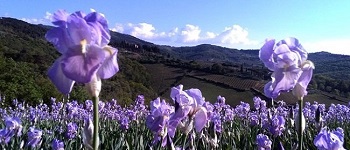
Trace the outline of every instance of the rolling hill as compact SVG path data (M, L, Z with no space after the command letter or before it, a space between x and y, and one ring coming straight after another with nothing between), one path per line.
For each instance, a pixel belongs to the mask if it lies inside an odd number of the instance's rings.
M261 74L266 77L267 73L258 57L259 50L244 50L232 49L208 44L204 44L190 47L175 47L163 45L159 45L139 39L130 35L123 34L116 32L111 32L111 45L119 48L119 62L122 70L114 77L110 80L104 81L103 91L104 99L118 98L122 103L131 103L133 98L138 94L143 94L151 100L158 96L168 99L170 87L180 84L184 84L185 88L198 88L202 90L206 99L214 102L217 96L221 95L226 97L229 104L235 105L242 101L251 102L254 96L264 96L261 91L263 86L266 81L261 79ZM27 93L18 98L28 101L39 101L34 99L43 98L46 103L51 96L62 98L49 81L46 76L46 72L48 68L59 55L53 47L44 38L45 34L52 26L38 25L34 25L15 19L2 17L0 20L0 55L3 62L0 63L0 88L1 94L7 94L13 97L20 92ZM350 80L350 56L333 54L324 52L310 53L308 58L316 64L315 75L320 75L327 78L323 86L328 88L326 83L332 79ZM345 98L330 94L333 89L331 87L331 91L327 93L314 89L306 100L312 102L315 100L328 104L333 102L345 104L349 101ZM86 94L81 86L77 86L71 96L71 98L84 100ZM23 77L30 71L29 77L25 76L29 80L24 84L14 79ZM283 94L280 98L290 103L294 101L287 95ZM14 69L10 63L24 67ZM259 76L251 78L255 71ZM17 75L20 71L23 75ZM31 89L25 89L25 87L31 87Z

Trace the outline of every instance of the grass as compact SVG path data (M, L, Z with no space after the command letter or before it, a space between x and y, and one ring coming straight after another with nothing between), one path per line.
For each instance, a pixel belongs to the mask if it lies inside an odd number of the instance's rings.
M151 85L155 92L161 96L164 93L173 85L180 79L184 76L185 71L181 68L177 68L166 66L162 64L143 64L147 69L151 75Z

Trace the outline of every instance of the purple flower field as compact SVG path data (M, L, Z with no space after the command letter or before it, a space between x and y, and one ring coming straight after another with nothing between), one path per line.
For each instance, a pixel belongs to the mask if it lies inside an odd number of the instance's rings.
M203 100L201 105L197 103L197 107L201 107L193 117L195 109L188 111L179 109L175 112L177 106L160 99L153 100L149 106L143 104L144 97L139 95L134 104L127 107L122 107L114 100L99 103L99 111L100 149L184 149L190 148L201 149L272 149L283 145L284 149L293 149L297 144L298 139L295 118L298 108L291 108L282 103L274 108L266 108L266 101L254 97L254 107L244 102L234 108L225 104L224 97L218 97L218 101L213 104ZM0 108L1 117L5 121L1 123L0 138L1 149L28 149L32 148L41 149L84 149L84 134L88 134L89 119L92 119L92 101L88 100L80 104L75 101L65 103L57 102L52 98L52 105L41 104L37 106L29 106L24 103L15 104L14 107ZM306 124L303 143L306 149L329 149L339 147L349 147L350 143L345 143L350 137L349 131L350 119L350 107L343 105L331 105L328 109L322 104L306 102L303 110L305 117ZM195 106L197 99L191 96L188 101L181 105ZM183 91L183 95L187 95L188 91ZM206 114L196 115L204 112L200 112L204 110ZM207 117L198 121L199 117ZM191 104L187 103L193 100Z
M48 71L48 77L62 94L68 95L76 82L85 84L91 99L82 103L72 100L57 100L51 97L51 104L41 104L34 106L1 97L1 106L7 101L12 101L13 105L9 107L0 107L0 114L2 121L0 125L0 149L52 149L57 150L96 149L105 149L109 150L120 149L179 149L257 149L261 150L280 149L292 150L297 149L342 150L350 147L350 105L333 104L327 108L324 104L304 102L303 98L307 95L307 87L312 77L315 65L307 59L308 53L296 38L290 37L277 42L273 39L267 39L264 45L260 49L259 58L271 72L271 81L265 85L264 94L271 99L265 101L255 96L252 106L247 103L243 102L236 106L227 105L224 97L218 96L215 103L211 103L203 97L200 89L186 89L181 84L171 88L170 96L165 99L157 98L151 101L149 105L145 105L145 97L139 94L132 105L123 107L118 104L118 99L106 100L99 100L102 83L101 79L107 79L119 72L118 55L118 50L108 45L110 38L108 25L104 15L97 12L86 14L80 11L70 14L60 9L53 16L52 23L56 26L48 31L45 37L57 50L61 55L54 63ZM288 105L282 101L273 104L274 100L283 92L292 92L295 97L295 106Z

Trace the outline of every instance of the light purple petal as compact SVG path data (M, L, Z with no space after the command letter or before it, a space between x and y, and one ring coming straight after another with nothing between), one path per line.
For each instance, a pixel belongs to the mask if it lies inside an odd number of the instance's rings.
M171 89L170 97L175 101L181 106L187 105L191 105L194 104L194 100L193 97L192 97L187 93L183 91L183 85L178 85L180 86L174 87Z
M81 46L77 46L67 51L62 59L62 68L63 72L66 76L67 77L78 82L83 83L87 83L91 81L93 76L97 71L103 62L104 58L104 54L102 49L99 47L94 45L90 45L87 51L84 55L81 51Z
M176 136L175 135L176 129L180 121L179 119L170 119L168 123L168 135L172 137Z
M87 40L88 45L89 44L94 41L91 40L95 37L92 37L91 28L84 19L76 15L70 15L67 21L67 28L72 41L75 45L79 45L82 40Z
M196 103L195 106L202 106L205 102L202 95L201 91L198 89L190 89L183 91L185 92L191 97L193 97Z
M287 71L283 68L279 69L276 68L275 72L274 73L274 80L272 84L272 88L274 89L272 93L272 97L277 97L281 91L288 91L292 89L294 87L298 80L302 72L299 68L295 66L290 66L292 67L289 67Z
M154 132L160 132L165 124L165 116L160 116L156 117L152 115L149 115L146 119L146 124L149 129Z
M207 110L203 107L199 107L195 115L195 123L194 121L195 125L195 128L196 132L200 132L203 129L207 122Z
M109 43L111 36L110 37L110 32L109 30L107 21L104 16L99 13L95 12L91 12L93 13L88 14L85 18L89 25L94 27L94 28L100 32L101 38L99 42L99 44L101 44L103 46L107 45Z
M298 60L299 60L297 55L289 49L287 45L283 44L276 48L274 52L277 56L277 63L276 63L279 68L282 68L288 66L294 65L298 65Z
M282 40L276 44L277 46L281 44L286 44L289 48L289 49L298 53L301 57L301 61L306 61L307 59L308 52L307 54L307 52L299 42L299 40L293 37L288 37L290 38L287 38L283 40Z
M150 104L151 112L152 112L157 109L161 106L160 98L159 97L154 100L150 102Z
M64 28L66 27L67 17L70 15L64 10L59 10L55 12L52 17L52 22L55 26L56 25L60 27L64 27Z
M182 106L184 107L180 107L170 118L170 120L181 120L187 116L188 116L188 115L192 108L191 106Z
M56 27L54 28L53 28L46 33L45 37L47 40L48 41L53 44L58 51L62 54L66 52L68 48L69 47L73 44L70 40L67 30L63 28Z
M73 13L69 16L79 17L77 18L83 18L87 15L81 11L77 11Z
M272 98L276 98L278 95L276 97L272 97L273 88L272 87L272 82L271 81L269 82L266 84L265 84L264 88L264 92L267 97Z
M62 59L60 56L51 67L48 72L48 76L49 78L60 92L64 94L68 94L70 93L75 82L72 80L68 78L63 74L62 69L60 64Z
M180 95L180 91L181 93L183 89L183 85L179 84L181 85L175 86L177 87L172 87L171 90L170 96L174 102L176 101L176 97L179 93Z
M109 47L105 47L104 49L108 49L104 51L106 56L105 55L106 59L105 60L98 71L98 73L99 77L103 79L107 79L111 77L116 74L119 70L119 66L117 60L117 56L118 50L115 48L111 47L107 46Z
M272 39L267 41L266 42L262 47L259 52L259 57L265 65L269 70L273 71L274 65L273 59L272 56L274 49L273 50L275 42L275 41L276 40Z

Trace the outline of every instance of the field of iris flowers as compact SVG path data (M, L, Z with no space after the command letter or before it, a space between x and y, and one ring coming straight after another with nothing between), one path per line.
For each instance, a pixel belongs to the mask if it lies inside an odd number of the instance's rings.
M272 73L270 82L265 85L264 94L273 100L282 92L292 92L298 104L293 107L282 102L275 105L271 105L273 101L266 102L258 97L253 98L254 106L242 102L235 107L225 104L225 98L218 95L216 103L212 104L203 97L200 89L184 89L183 85L172 87L169 98L171 102L158 98L152 101L148 107L144 103L145 99L141 94L137 97L133 105L125 107L118 105L118 100L103 101L99 99L103 79L107 79L119 72L118 55L118 50L108 45L111 38L107 22L103 14L96 12L85 14L80 11L70 14L63 10L59 10L52 16L52 23L56 26L47 32L45 37L57 50L61 55L48 70L48 77L62 94L68 95L76 82L85 84L92 99L82 104L72 101L57 101L53 97L50 104L43 104L32 106L13 100L13 107L0 107L0 114L2 119L0 133L0 149L52 149L56 150L71 149L172 149L259 149L263 150L276 149L324 149L340 150L350 147L349 134L350 107L342 105L331 105L328 109L323 104L303 102L303 97L307 95L307 87L312 77L314 64L306 58L308 54L296 38L287 38L276 43L274 39L267 39L265 43L260 50L259 58ZM2 98L2 103L9 100Z
M190 114L180 122L172 121L176 107L160 99L154 99L148 107L144 105L144 97L140 94L135 101L134 105L122 108L115 99L107 102L98 102L100 118L99 127L100 133L99 137L100 149L197 149L280 149L296 149L298 141L298 134L295 121L295 115L298 110L280 102L276 108L267 108L266 102L257 97L253 99L254 103L253 107L243 102L236 107L226 106L224 97L219 97L216 103L212 104L206 101L201 104L206 110L207 121L199 117L200 110L194 119ZM36 106L29 106L24 103L14 103L14 107L0 109L2 120L0 133L1 149L84 149L84 141L91 137L88 130L92 130L92 100L80 104L75 101L65 103L57 102L52 98L52 105L43 104ZM350 143L345 141L350 138L349 128L350 124L350 107L343 105L332 105L328 108L321 104L315 103L306 103L303 110L305 117L306 124L303 143L305 149L327 149L339 147L350 147Z

